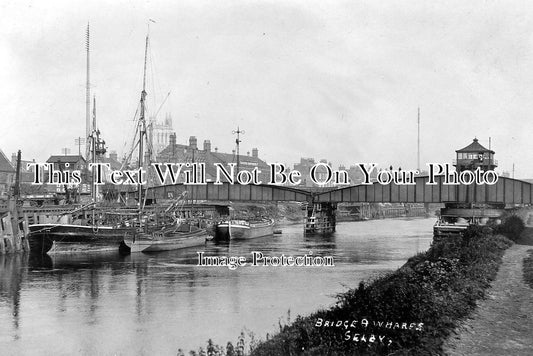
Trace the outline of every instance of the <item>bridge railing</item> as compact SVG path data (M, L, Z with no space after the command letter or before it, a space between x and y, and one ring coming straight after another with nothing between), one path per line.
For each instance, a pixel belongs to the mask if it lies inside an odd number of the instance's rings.
M483 203L528 204L533 203L533 191L531 183L501 176L494 185L483 184L459 185L453 185L445 184L444 176L437 176L434 184L428 184L429 178L425 176L415 178L415 184L407 185L391 183L385 185L375 182L370 185L359 185L330 190L321 193L305 191L296 187L292 187L269 185L253 185L227 184L217 185L210 183L203 185L165 185L147 188L147 199L175 199L186 191L187 199L219 201L259 201L263 202L274 201L327 202L410 203L437 203L450 202Z
M219 185L209 183L204 185L185 185L181 184L160 186L152 187L147 189L147 199L174 199L186 192L187 199L217 201L259 201L263 202L272 201L298 201L302 202L307 201L312 202L312 193L304 191L295 188L282 186L268 185L251 185L230 184L226 183Z
M444 184L444 176L437 176L433 185L428 184L429 178L425 177L415 177L415 185L403 185L391 183L384 186L376 182L371 185L359 185L342 188L329 192L321 193L314 195L314 202L359 202L422 203L461 202L470 203L494 203L517 204L531 204L533 200L533 191L531 183L501 176L494 185L483 184L459 185L450 185Z

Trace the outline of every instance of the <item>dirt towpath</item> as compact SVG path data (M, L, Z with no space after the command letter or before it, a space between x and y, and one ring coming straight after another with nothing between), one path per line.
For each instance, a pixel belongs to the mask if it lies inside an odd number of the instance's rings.
M533 289L524 283L523 276L523 259L529 255L528 250L533 250L533 246L515 244L506 251L496 278L487 292L487 298L479 302L478 306L470 319L466 320L458 330L459 335L453 335L445 342L444 351L446 355L484 355L529 356L533 355Z

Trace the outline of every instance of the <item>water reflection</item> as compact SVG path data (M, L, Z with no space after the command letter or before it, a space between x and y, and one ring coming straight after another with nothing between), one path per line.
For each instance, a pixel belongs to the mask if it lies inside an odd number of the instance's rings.
M356 286L359 281L382 271L400 266L407 258L429 246L433 219L421 220L389 220L339 224L336 233L328 236L303 236L301 225L283 227L283 235L221 245L210 243L199 248L148 255L136 254L121 256L117 253L104 254L35 256L19 255L0 256L0 320L7 321L0 324L0 340L6 353L111 354L119 353L175 354L178 348L189 349L204 345L208 337L220 344L235 340L245 326L259 337L276 330L279 318L284 319L289 309L293 315L307 313L332 304L336 294L345 290L344 285ZM208 256L250 256L250 251L258 251L271 256L289 255L300 256L310 252L318 256L332 255L335 260L335 267L240 267L233 271L224 267L197 267L197 251L202 251Z
M0 255L0 270L2 273L2 277L0 280L0 305L6 308L10 315L9 321L11 322L13 339L17 341L20 337L18 331L20 324L21 291L21 287L24 276L22 266L27 265L28 255L26 254L15 254L13 255ZM2 318L1 320L8 320Z

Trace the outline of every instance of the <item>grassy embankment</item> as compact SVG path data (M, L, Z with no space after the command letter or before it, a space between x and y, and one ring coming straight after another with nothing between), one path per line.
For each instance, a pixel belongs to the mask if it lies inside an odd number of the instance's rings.
M490 228L470 227L463 237L450 237L434 242L428 251L410 258L404 266L372 281L359 283L359 287L339 295L335 306L327 310L322 310L306 317L299 317L289 325L281 326L278 334L260 343L252 342L246 353L243 340L239 341L237 348L225 348L208 343L206 355L239 355L250 354L255 356L274 355L426 355L441 353L443 342L461 321L475 308L477 300L483 297L491 282L495 277L504 252L513 242L503 235L516 240L525 226L518 216L510 216L493 234Z
M529 252L529 256L523 260L523 277L525 282L533 289L533 248L527 252ZM516 242L520 244L533 246L533 227L528 227L521 235L519 240Z

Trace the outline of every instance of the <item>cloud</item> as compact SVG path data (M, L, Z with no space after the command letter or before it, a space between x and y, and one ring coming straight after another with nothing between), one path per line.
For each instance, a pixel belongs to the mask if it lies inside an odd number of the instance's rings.
M517 2L511 7L499 2L474 3L409 1L405 2L217 2L122 2L65 3L61 2L4 4L1 29L5 35L0 41L3 86L0 100L6 119L0 138L3 150L8 153L22 147L25 156L43 159L69 145L75 150L73 140L85 131L85 68L84 35L86 23L91 21L91 90L97 97L98 117L104 137L112 149L121 151L133 124L132 119L140 99L144 44L148 18L152 18L148 92L148 104L152 113L158 110L170 90L171 94L160 113L171 112L179 142L195 134L199 140L208 139L223 151L231 151L234 139L231 133L238 124L247 131L243 139L243 152L257 146L265 158L285 162L298 162L300 157L312 156L348 165L355 161L376 161L385 165L394 162L407 168L416 166L416 110L422 108L422 161L447 161L453 159L455 150L468 144L474 136L486 141L491 137L501 164L509 170L513 163L527 176L533 176L526 157L515 152L530 152L533 146L523 128L532 109L531 57L532 7L528 2Z

